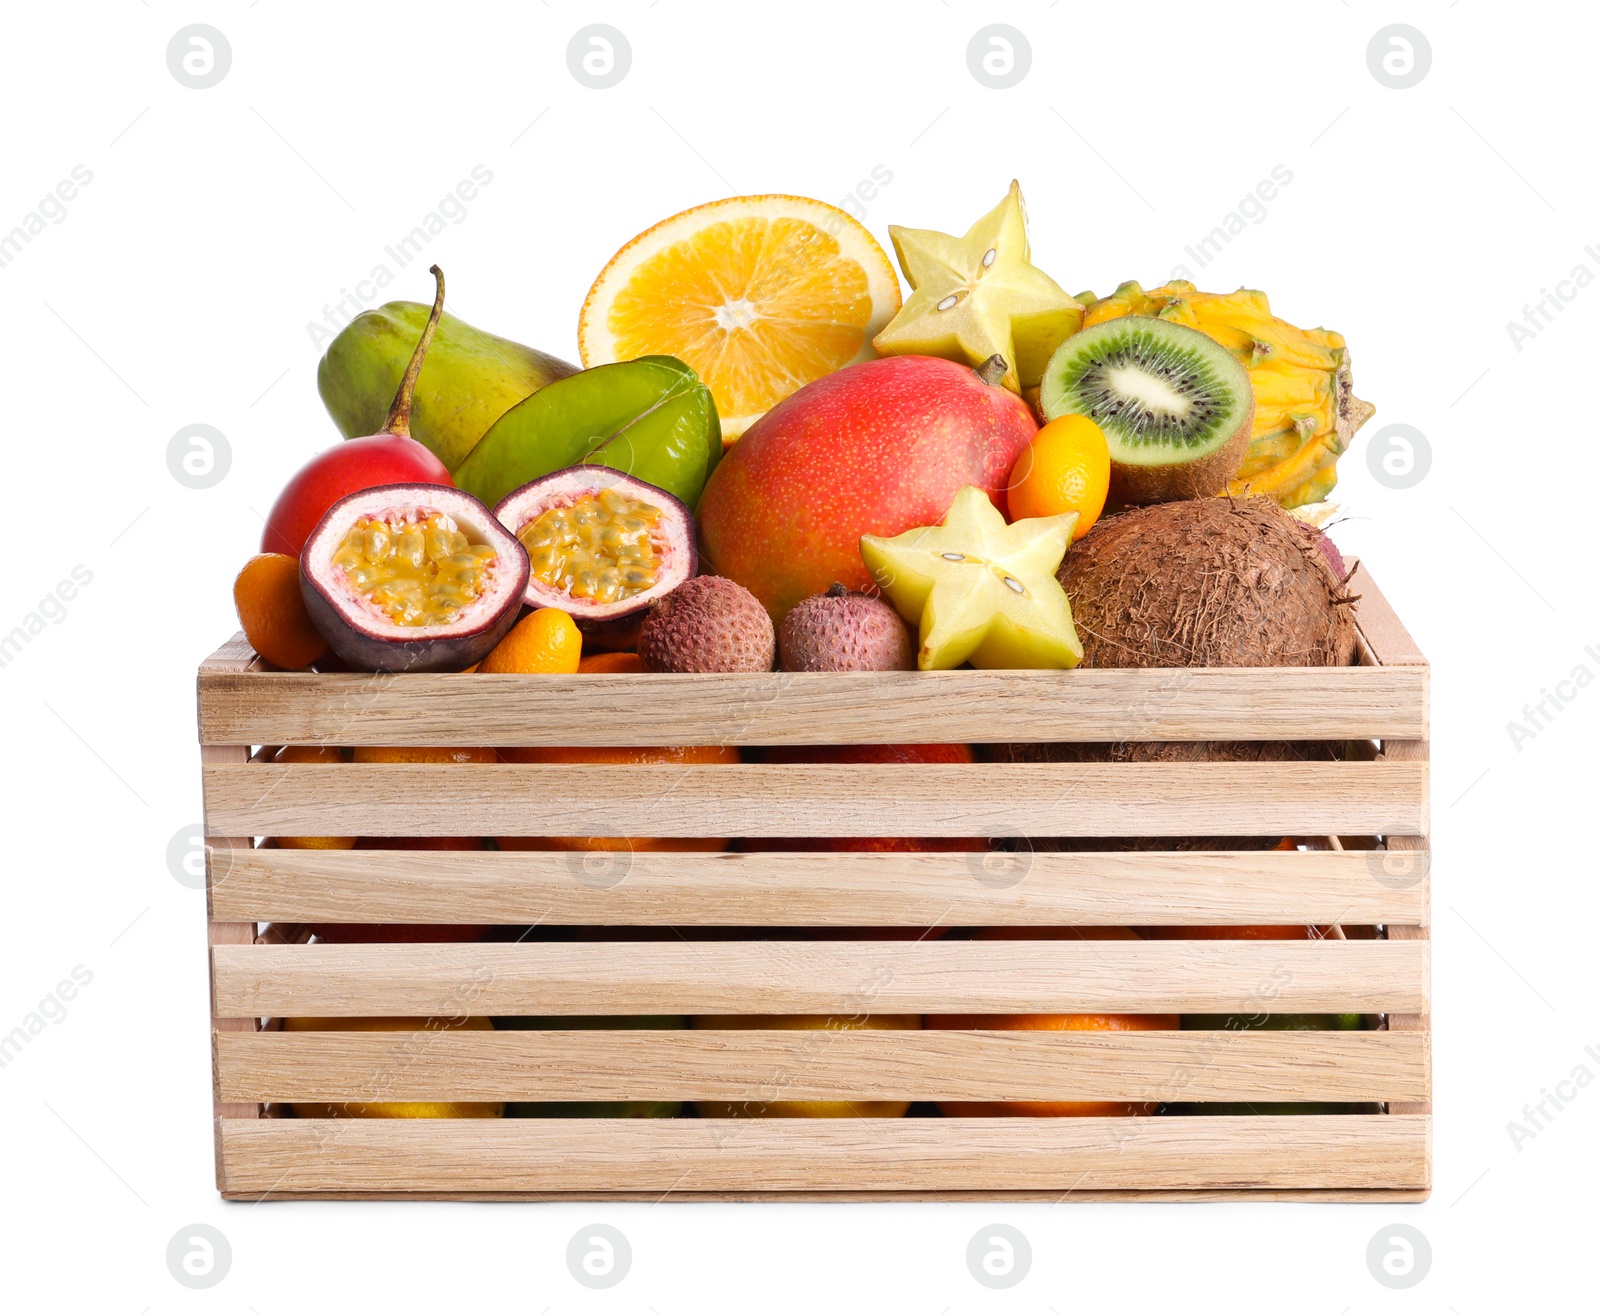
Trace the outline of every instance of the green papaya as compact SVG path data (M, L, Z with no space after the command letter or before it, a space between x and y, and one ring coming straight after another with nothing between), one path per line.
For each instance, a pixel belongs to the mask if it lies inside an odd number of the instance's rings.
M579 464L596 464L618 470L669 492L693 509L722 451L720 424L711 392L690 367L673 357L650 356L592 367L555 382L517 404L494 423L471 454L453 473L458 487L492 506L518 487L540 476Z
M575 366L536 349L484 332L445 312L441 319L415 389L411 433L454 472L499 417L547 384L578 372ZM398 300L360 314L335 337L318 366L318 389L327 411L347 439L380 432L401 377L427 319L430 306Z

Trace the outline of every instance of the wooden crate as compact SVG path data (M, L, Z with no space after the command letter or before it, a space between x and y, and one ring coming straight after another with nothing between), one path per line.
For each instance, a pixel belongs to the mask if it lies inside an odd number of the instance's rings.
M239 638L200 667L199 702L207 840L218 1186L226 1198L646 1198L1423 1199L1430 1188L1428 667L1363 568L1355 571L1362 664L1351 668L706 676L315 675L264 670ZM533 765L275 765L278 744L488 745L1199 740L1319 739L1351 742L1344 761L1316 763L568 767ZM1273 1012L1365 1012L1383 1025L1360 1032L567 1031L285 1032L280 1017L763 1013L1256 1012L1269 989ZM294 1100L767 1100L791 1099L1381 1102L1382 1114L1096 1118L330 1120L269 1117ZM1311 941L801 940L308 945L297 929L314 922L847 927L1330 924L1379 928L1376 937ZM776 836L879 835L925 836L1298 836L1297 851L1032 853L1018 840L1010 853L629 853L314 851L254 847L271 834Z

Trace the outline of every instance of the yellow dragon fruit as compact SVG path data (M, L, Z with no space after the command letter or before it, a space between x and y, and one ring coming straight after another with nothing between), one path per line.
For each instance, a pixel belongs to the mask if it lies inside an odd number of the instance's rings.
M1349 353L1342 334L1320 328L1304 330L1272 315L1265 293L1244 288L1229 294L1201 293L1188 281L1176 280L1146 292L1137 282L1125 282L1105 299L1082 293L1078 299L1086 304L1083 327L1128 315L1146 315L1169 319L1204 332L1236 355L1249 373L1256 401L1252 443L1229 492L1272 495L1286 510L1325 500L1337 480L1336 462L1357 429L1374 413L1374 407L1353 394Z

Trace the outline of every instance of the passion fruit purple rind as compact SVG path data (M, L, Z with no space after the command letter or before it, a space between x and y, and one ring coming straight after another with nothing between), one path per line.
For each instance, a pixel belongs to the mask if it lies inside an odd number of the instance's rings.
M583 465L557 471L520 486L495 505L494 515L518 539L530 558L530 573L523 600L532 608L555 607L567 612L596 647L630 647L640 621L650 605L696 574L698 564L692 513L680 499L662 489L603 466Z
M406 483L379 486L350 494L332 505L309 536L301 556L301 589L312 623L340 658L357 670L395 672L458 671L483 659L517 619L529 575L528 553L483 503L463 491L435 485Z

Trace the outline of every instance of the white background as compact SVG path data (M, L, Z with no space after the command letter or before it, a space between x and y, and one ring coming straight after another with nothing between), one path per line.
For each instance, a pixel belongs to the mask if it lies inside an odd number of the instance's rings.
M1593 166L1595 16L1568 5L1302 3L1276 6L915 3L322 4L117 0L99 5L9 5L0 38L1 232L81 163L94 179L0 274L0 366L11 469L0 632L19 622L78 563L94 580L0 675L8 758L1 1033L81 963L94 980L0 1077L4 1201L0 1288L9 1309L123 1311L879 1311L1502 1311L1552 1299L1593 1304L1592 1227L1600 1085L1515 1149L1506 1124L1600 1046L1595 976L1594 741L1600 690L1586 689L1519 752L1506 724L1580 662L1600 674L1594 578L1596 287L1518 349L1505 327L1580 262L1600 275L1600 189ZM455 314L575 360L576 313L591 279L620 243L666 214L734 192L785 191L838 200L880 164L894 175L865 217L882 241L889 221L960 231L1022 179L1038 263L1071 290L1158 281L1277 164L1294 180L1197 280L1208 288L1265 288L1280 315L1348 335L1359 389L1379 410L1341 465L1339 543L1367 560L1433 663L1436 914L1436 1193L1426 1206L569 1206L222 1204L213 1189L202 896L168 874L168 838L200 817L193 689L196 663L234 629L229 587L283 478L337 435L316 396L310 324L479 163L494 179L426 253L447 269ZM1020 1226L1034 1246L1033 1273L1007 1293L979 1288L963 1263L968 1237L993 1220ZM563 1264L567 1239L589 1221L612 1222L632 1239L633 1272L608 1293L580 1288ZM231 1274L209 1293L181 1289L164 1265L168 1238L195 1221L221 1227L234 1249ZM1400 1218L1425 1230L1433 1272L1408 1293L1380 1288L1363 1261L1373 1231ZM590 21L625 32L634 63L620 86L597 92L568 74L568 38ZM1432 467L1416 487L1391 491L1368 474L1369 440L1386 423L1415 425L1431 443ZM991 91L968 74L967 41L992 21L1022 30L1034 61L1018 87ZM233 465L217 487L191 491L167 472L168 439L192 422L224 431ZM1418 86L1391 91L1368 72L1368 40L1394 21L1425 32L1434 63ZM180 86L164 57L174 32L197 21L226 33L233 66L209 91ZM377 300L430 294L422 260Z

